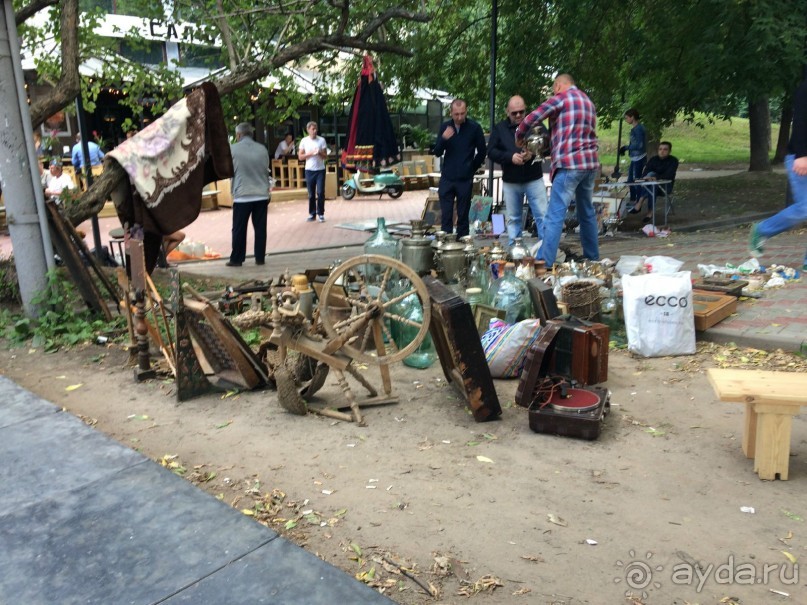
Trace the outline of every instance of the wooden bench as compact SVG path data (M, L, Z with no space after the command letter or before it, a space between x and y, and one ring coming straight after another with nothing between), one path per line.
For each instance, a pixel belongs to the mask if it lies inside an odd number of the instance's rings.
M201 204L201 210L219 210L219 204L218 197L219 191L214 189L212 190L203 190L201 196L202 197Z
M707 376L720 401L746 403L742 448L746 456L754 459L754 470L762 480L788 479L792 418L799 414L801 406L807 405L807 377L799 373L726 369L708 369Z

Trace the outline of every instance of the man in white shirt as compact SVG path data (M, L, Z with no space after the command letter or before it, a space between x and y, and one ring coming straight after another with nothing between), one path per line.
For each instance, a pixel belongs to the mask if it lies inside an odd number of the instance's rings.
M57 202L61 201L60 197L64 189L74 189L76 186L72 177L63 173L61 162L57 158L50 161L49 172L45 173L40 164L41 179L46 198L55 198Z
M324 211L325 158L328 152L324 138L317 136L317 123L312 121L305 126L309 136L302 139L299 145L298 159L305 162L305 176L309 197L309 222L316 220L318 215L319 222L325 222Z
M287 133L284 139L279 143L277 147L274 155L274 159L281 159L285 156L293 156L295 153L294 137L292 133Z

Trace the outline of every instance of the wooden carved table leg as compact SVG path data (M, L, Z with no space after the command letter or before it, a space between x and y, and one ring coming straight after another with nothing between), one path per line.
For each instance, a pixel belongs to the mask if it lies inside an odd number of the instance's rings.
M365 424L359 407L351 390L344 374L341 370L334 369L338 384L342 390L351 410L353 419L359 426L365 426Z
M155 370L151 368L149 351L148 328L145 318L145 290L139 288L135 293L135 329L138 351L138 365L134 373L136 380L141 381L154 378L156 374Z

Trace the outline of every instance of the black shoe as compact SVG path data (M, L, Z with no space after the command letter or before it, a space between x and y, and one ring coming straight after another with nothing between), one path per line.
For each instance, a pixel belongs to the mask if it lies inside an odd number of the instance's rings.
M265 265L265 260L257 260L256 259L255 264L260 266Z
M231 261L227 261L229 262L226 262L226 266L231 267L241 267L242 265L242 263L236 263Z
M652 217L646 216L644 218L643 216L642 222L646 224L651 222L652 221Z

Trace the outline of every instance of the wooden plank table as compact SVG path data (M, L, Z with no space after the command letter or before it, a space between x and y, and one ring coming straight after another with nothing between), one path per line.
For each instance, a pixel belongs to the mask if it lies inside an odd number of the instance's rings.
M807 377L800 373L709 368L706 373L720 401L746 403L742 448L747 457L754 459L754 470L762 480L788 479L792 418L799 414L801 406L807 405Z

